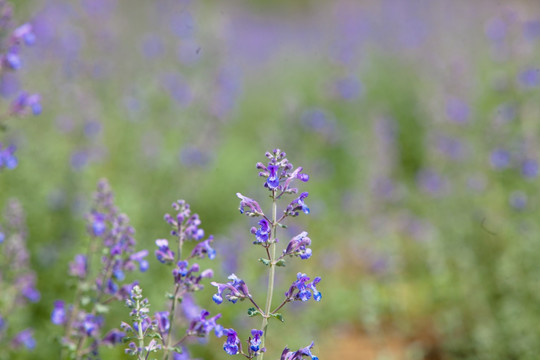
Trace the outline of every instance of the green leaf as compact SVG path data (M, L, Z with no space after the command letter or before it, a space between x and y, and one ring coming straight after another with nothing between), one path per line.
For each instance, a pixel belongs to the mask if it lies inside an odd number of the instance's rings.
M263 264L267 266L270 265L271 261L267 259L261 258L259 258L259 261L263 263Z
M281 228L285 228L285 230L288 226L284 224L278 223L278 224Z
M248 313L247 311L249 317L252 317L257 315L261 313L256 309L257 308L252 307L248 309Z
M167 299L171 300L174 299L174 294L170 293L166 293L165 295Z
M285 265L285 261L284 259L280 259L280 260L276 262L276 266L283 267L287 266Z
M281 313L274 313L276 314L271 314L271 316L281 321L282 322L284 322L284 319Z

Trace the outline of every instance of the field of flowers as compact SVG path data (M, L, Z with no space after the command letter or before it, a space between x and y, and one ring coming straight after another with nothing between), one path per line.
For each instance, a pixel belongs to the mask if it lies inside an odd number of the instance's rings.
M0 346L0 359L224 359L244 357L250 359L482 360L537 359L540 349L540 194L538 190L540 151L540 3L535 1L399 0L274 1L106 0L0 0Z

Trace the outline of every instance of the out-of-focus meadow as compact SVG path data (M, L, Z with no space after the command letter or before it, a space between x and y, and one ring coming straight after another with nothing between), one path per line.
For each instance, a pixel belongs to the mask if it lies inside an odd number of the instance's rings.
M42 94L43 115L11 122L3 138L18 144L19 167L0 173L0 205L17 196L26 211L32 264L37 273L42 300L17 318L35 328L39 358L56 359L59 347L52 340L59 330L49 322L54 300L73 297L66 286L68 263L86 244L85 215L98 179L106 177L115 191L117 204L131 218L139 248L155 249L154 240L167 236L169 229L162 219L173 200L184 198L201 217L206 233L216 235L217 262L212 264L220 281L233 271L246 279L253 293L265 293L266 269L257 261L259 249L252 249L248 221L238 213L237 191L264 200L264 190L255 166L267 150L279 147L312 178L305 186L312 213L298 219L312 239L313 257L301 263L292 262L278 279L277 293L285 292L291 275L299 271L321 275L322 301L286 311L286 326L272 325L269 348L300 347L314 339L319 359L537 359L540 352L540 225L538 188L540 119L540 3L481 1L285 1L265 2L50 0L15 3L15 16L22 21L33 20L38 43L23 55L24 67L17 81L7 74L0 81L1 96L11 98L22 84ZM161 307L170 281L168 271L150 258L150 271L138 278L155 308ZM223 312L223 322L249 329L251 322L237 315L248 310L246 304L216 306L211 300L211 285L196 296L212 313ZM221 340L211 339L211 346L196 345L193 353L201 359L225 359ZM104 358L121 358L122 346L104 353ZM118 303L118 324L128 311Z

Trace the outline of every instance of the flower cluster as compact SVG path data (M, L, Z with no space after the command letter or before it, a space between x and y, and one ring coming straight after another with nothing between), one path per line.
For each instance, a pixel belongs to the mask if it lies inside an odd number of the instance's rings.
M13 199L8 204L4 213L4 222L0 227L0 286L2 297L0 304L0 345L8 358L12 351L16 352L18 348L34 349L36 342L33 337L33 329L18 330L15 325L9 326L12 321L28 312L26 308L29 303L34 303L40 300L40 293L36 288L36 277L30 266L30 259L26 244L26 229L23 210L19 202Z
M299 192L295 185L295 179L305 183L309 180L309 176L303 172L302 166L295 168L288 160L285 153L276 148L273 152L267 152L268 164L259 163L255 164L260 176L265 178L263 185L270 193L272 200L272 206L271 215L267 216L257 201L241 194L237 193L240 203L239 207L240 213L252 217L259 217L258 227L252 227L250 231L255 237L253 244L262 246L267 256L258 260L269 267L269 284L264 309L258 305L251 295L245 282L233 274L229 276L229 282L225 283L211 282L217 289L217 293L212 296L215 303L221 304L224 298L233 303L247 299L255 306L247 311L249 316L261 315L262 319L261 330L255 329L251 331L252 336L248 340L248 348L244 351L241 346L242 342L234 329L224 329L215 335L226 335L227 339L224 345L225 352L231 355L241 354L249 359L257 358L262 360L266 349L264 345L268 330L268 323L270 318L275 318L283 321L283 317L278 311L288 303L297 300L306 301L313 297L316 301L320 301L322 296L315 286L322 280L317 276L311 283L309 277L302 273L297 273L297 279L293 282L279 306L272 308L272 300L276 267L285 265L285 257L298 257L304 260L312 257L311 240L305 231L293 237L278 257L277 248L278 239L276 232L279 227L287 227L284 223L286 218L299 216L300 213L309 214L310 210L305 201L308 196L308 192ZM301 359L305 356L310 356L313 360L318 358L310 353L314 343L310 346L291 353L287 347L283 352L281 359L286 360ZM286 204L280 214L278 211L278 202L283 196L289 194L300 194L295 198Z
M83 254L77 254L69 267L69 273L76 281L77 289L73 305L67 305L61 300L56 301L51 316L51 322L64 327L64 333L61 339L61 344L70 356L80 357L86 354L97 354L100 345L114 345L120 341L123 333L115 329L102 336L102 332L105 322L104 316L108 310L108 305L111 301L128 299L136 282L125 282L127 272L138 270L145 272L148 268L148 263L145 256L149 253L145 250L135 252L134 228L129 224L129 218L124 214L120 213L114 204L114 195L109 185L104 179L98 183L94 207L87 217L88 222L87 229L90 236L87 253ZM90 271L97 261L101 265Z
M22 61L19 53L23 45L30 46L34 44L36 40L32 25L29 22L17 27L12 23L13 12L11 4L4 0L0 0L0 48L2 52L0 52L0 80L6 76L7 72L12 72L18 70L22 67ZM39 94L30 94L23 90L20 94L13 99L7 113L0 115L0 130L5 130L6 126L5 122L11 117L24 115L30 112L38 116L42 111L41 100ZM16 149L13 144L4 147L0 142L0 168L12 169L16 167L18 163L17 159L14 154Z
M155 312L153 316L147 314L139 319L140 325L135 322L132 327L124 324L123 328L130 332L138 333L139 346L131 342L126 352L141 359L146 358L149 352L163 350L163 359L168 359L171 355L175 359L188 358L187 351L183 343L188 337L206 337L214 329L218 335L220 327L216 321L221 317L221 313L209 318L210 313L206 310L200 310L193 304L193 300L190 294L203 288L202 279L213 277L213 270L209 269L201 271L199 264L195 263L190 264L189 260L196 258L202 259L207 257L211 260L215 258L216 252L210 245L214 239L211 235L204 241L205 234L204 230L200 228L201 222L197 214L192 214L189 205L181 199L171 205L177 213L174 217L167 213L164 218L171 227L171 235L176 239L170 244L168 239L159 239L155 241L157 248L155 252L156 259L161 263L167 265L173 265L172 274L173 292L167 295L171 302L168 311ZM176 307L180 302L184 308L189 325L183 337L178 340L173 340L174 336L173 330L175 323ZM196 243L188 256L182 258L185 242L192 241ZM148 337L152 339L148 346L144 346L144 337ZM133 301L128 301L128 305L133 306ZM143 308L148 309L148 305Z

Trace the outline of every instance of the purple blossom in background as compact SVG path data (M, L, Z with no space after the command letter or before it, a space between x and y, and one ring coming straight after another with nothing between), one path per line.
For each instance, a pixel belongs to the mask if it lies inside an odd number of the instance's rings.
M527 206L527 202L528 202L527 196L524 192L520 191L515 191L510 194L509 198L509 202L512 207L517 210L522 210Z
M35 348L36 344L33 335L33 330L28 328L22 331L17 327L20 322L16 317L25 312L30 313L31 309L24 308L29 304L40 300L41 295L36 286L36 276L30 266L30 256L26 244L27 231L25 221L25 216L21 205L16 199L10 199L5 208L0 226L0 230L2 241L0 241L0 292L2 296L0 307L0 340L5 340L2 352L9 357L11 349L25 348L31 350Z
M417 175L417 183L421 190L433 196L443 195L441 194L448 188L447 180L434 170L428 169L422 169Z
M538 176L539 168L538 162L534 159L527 159L525 160L524 160L521 166L521 172L524 177L529 178L535 178Z
M34 349L36 345L36 342L33 336L33 330L31 329L27 329L20 332L13 338L12 342L12 346L15 348L22 346L26 347L28 349Z
M496 43L500 43L505 39L507 32L507 25L502 19L497 17L490 20L485 26L485 33L488 38L492 41Z
M540 20L533 20L529 21L526 21L523 25L523 30L525 38L530 41L534 41L538 39L540 36Z
M56 325L62 325L65 323L66 319L66 312L65 305L64 301L60 300L56 300L54 304L54 308L52 313L51 316L51 322Z
M174 260L174 256L175 256L174 252L169 249L169 245L167 240L165 239L159 239L155 241L155 242L158 247L158 248L155 252L156 258L162 263L170 263Z
M15 155L16 147L13 145L8 146L4 148L3 147L1 142L0 145L0 169L5 168L10 170L16 168L18 164L18 161L16 156Z
M523 87L530 88L536 87L540 85L540 69L534 68L530 68L532 69L527 69L521 72L518 76L518 81Z
M338 79L335 83L335 88L337 93L342 99L350 101L355 100L361 96L362 90L362 86L359 80L356 77L351 76Z
M506 150L501 148L497 148L492 151L490 157L490 161L491 165L494 169L501 170L509 167L511 158L510 153Z
M449 97L446 102L446 114L449 119L459 124L464 124L468 122L470 114L470 110L469 106L466 102L461 99L454 97Z
M202 310L199 316L191 321L187 333L195 336L202 337L209 336L207 335L218 326L216 322L221 316L221 314L218 314L211 318L207 319L207 318L210 313L206 310Z

